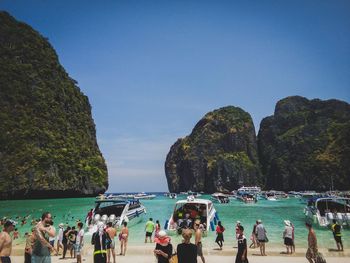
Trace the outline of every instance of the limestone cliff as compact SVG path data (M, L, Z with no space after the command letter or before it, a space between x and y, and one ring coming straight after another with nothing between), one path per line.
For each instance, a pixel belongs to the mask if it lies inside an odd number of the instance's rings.
M274 115L266 118L262 120L258 136L259 157L263 173L266 177L266 187L283 190L305 190L309 189L320 190L329 190L333 182L334 189L350 189L350 105L346 102L335 100L329 100L323 101L318 99L310 100L297 96L284 98L277 103Z
M17 21L6 12L0 12L0 181L0 199L15 198L71 197L94 195L104 192L108 186L107 170L105 162L96 142L95 126L91 114L91 107L87 98L80 90L75 80L71 79L59 62L57 55L47 39L43 37L29 26Z
M203 191L209 193L217 191L231 191L241 185L261 184L261 176L258 163L256 139L254 125L250 116L248 113L237 107L230 106L215 110L205 115L196 125L190 135L182 139L178 139L176 143L172 146L167 156L165 164L165 169L169 190L172 192L189 191Z

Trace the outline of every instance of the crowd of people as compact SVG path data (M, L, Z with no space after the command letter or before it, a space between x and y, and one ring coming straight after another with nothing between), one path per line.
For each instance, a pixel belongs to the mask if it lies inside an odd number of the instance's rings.
M81 254L84 243L85 232L83 223L78 220L76 226L65 226L62 222L58 226L58 231L55 230L51 214L47 211L31 230L31 233L25 233L24 263L51 263L51 255L59 255L60 250L63 250L60 259L66 258L68 250L71 258L76 258L77 263L82 263L82 256ZM191 226L182 229L181 234L183 239L181 243L177 245L176 251L171 243L171 239L161 227L158 219L154 224L153 218L149 218L145 225L145 242L155 243L155 248L153 252L157 259L157 263L169 263L172 257L176 257L179 263L197 263L197 256L205 263L205 259L202 247L202 242L203 230L200 219L195 220ZM123 222L121 229L116 229L111 222L105 224L101 221L97 225L97 231L92 235L91 243L94 247L93 257L95 263L116 263L116 238L118 237L120 245L120 255L125 257L129 233L127 222ZM12 248L12 240L19 237L17 233L15 236L16 226L16 222L8 219L2 222L3 230L0 234L0 258L2 263L11 263L10 257ZM261 220L257 220L253 227L250 239L252 243L249 248L260 248L260 252L261 256L266 256L265 246L268 241L267 232ZM235 236L237 246L236 263L248 263L247 253L248 249L246 236L244 234L244 228L240 221L236 221ZM307 260L311 263L315 263L318 256L317 238L311 224L305 223L308 230L308 248L306 254ZM288 220L284 220L283 242L286 247L286 253L291 254L295 252L294 233L295 229L293 224ZM334 220L331 227L338 251L343 251L343 246L341 238L341 226ZM216 227L216 237L215 242L219 245L219 250L223 249L224 236L225 228L220 220ZM194 242L191 243L192 236L194 236Z

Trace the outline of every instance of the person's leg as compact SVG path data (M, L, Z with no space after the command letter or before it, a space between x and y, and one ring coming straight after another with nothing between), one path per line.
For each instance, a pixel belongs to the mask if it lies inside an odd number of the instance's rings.
M67 250L67 244L63 244L63 251L62 258L65 258Z
M201 255L201 259L203 263L205 263L205 259L203 255Z
M116 255L115 250L113 247L111 250L113 259L113 263L115 263Z
M123 255L125 256L127 248L127 245L128 241L127 240L123 241L125 242L124 246L124 250Z
M120 254L118 255L122 255L123 249L123 240L120 240Z
M265 249L265 241L262 245L263 249L263 255L266 256Z
M341 251L345 250L343 248L343 244L341 238L340 240L339 244L340 242Z
M260 252L263 257L263 243L260 243Z
M110 255L111 251L110 250L112 249L107 249L107 263L110 263Z

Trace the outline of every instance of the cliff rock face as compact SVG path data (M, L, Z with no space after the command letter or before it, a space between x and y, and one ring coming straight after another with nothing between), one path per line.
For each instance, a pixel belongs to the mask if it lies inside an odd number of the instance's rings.
M93 195L104 192L108 186L107 170L105 162L96 142L95 127L91 114L91 107L87 98L80 90L75 81L71 79L60 64L56 53L47 40L29 26L17 21L6 12L0 12L0 181L0 199L11 198L70 197Z
M230 106L216 110L205 115L196 125L190 135L177 141L171 148L167 156L165 164L165 169L169 190L172 192L189 191L202 191L210 193L217 191L230 191L241 185L258 184L261 182L261 177L258 163L256 139L254 125L250 116L248 113L237 107Z
M275 189L288 190L292 189L299 190L311 189L318 190L329 190L333 182L334 189L350 189L350 105L344 102L336 100L330 100L324 101L316 99L312 101L302 97L295 96L286 98L278 102L276 106L274 115L266 118L262 120L258 137L259 157L263 173L266 177L266 187Z

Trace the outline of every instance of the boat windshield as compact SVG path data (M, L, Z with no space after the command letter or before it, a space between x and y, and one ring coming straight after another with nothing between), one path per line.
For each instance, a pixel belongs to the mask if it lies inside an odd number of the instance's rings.
M126 205L125 203L106 202L101 202L103 203L98 203L95 209L95 214L105 215L109 216L113 214L118 217L119 215L120 217Z
M180 225L180 221L187 220L191 221L192 224L196 219L200 219L201 223L206 223L207 217L207 207L205 204L193 203L180 203L175 206L173 217L173 220L179 224L177 225Z
M321 216L325 216L325 213L330 213L328 212L335 213L349 213L350 211L350 206L345 203L340 202L333 200L321 200L317 202L317 208L319 211Z

